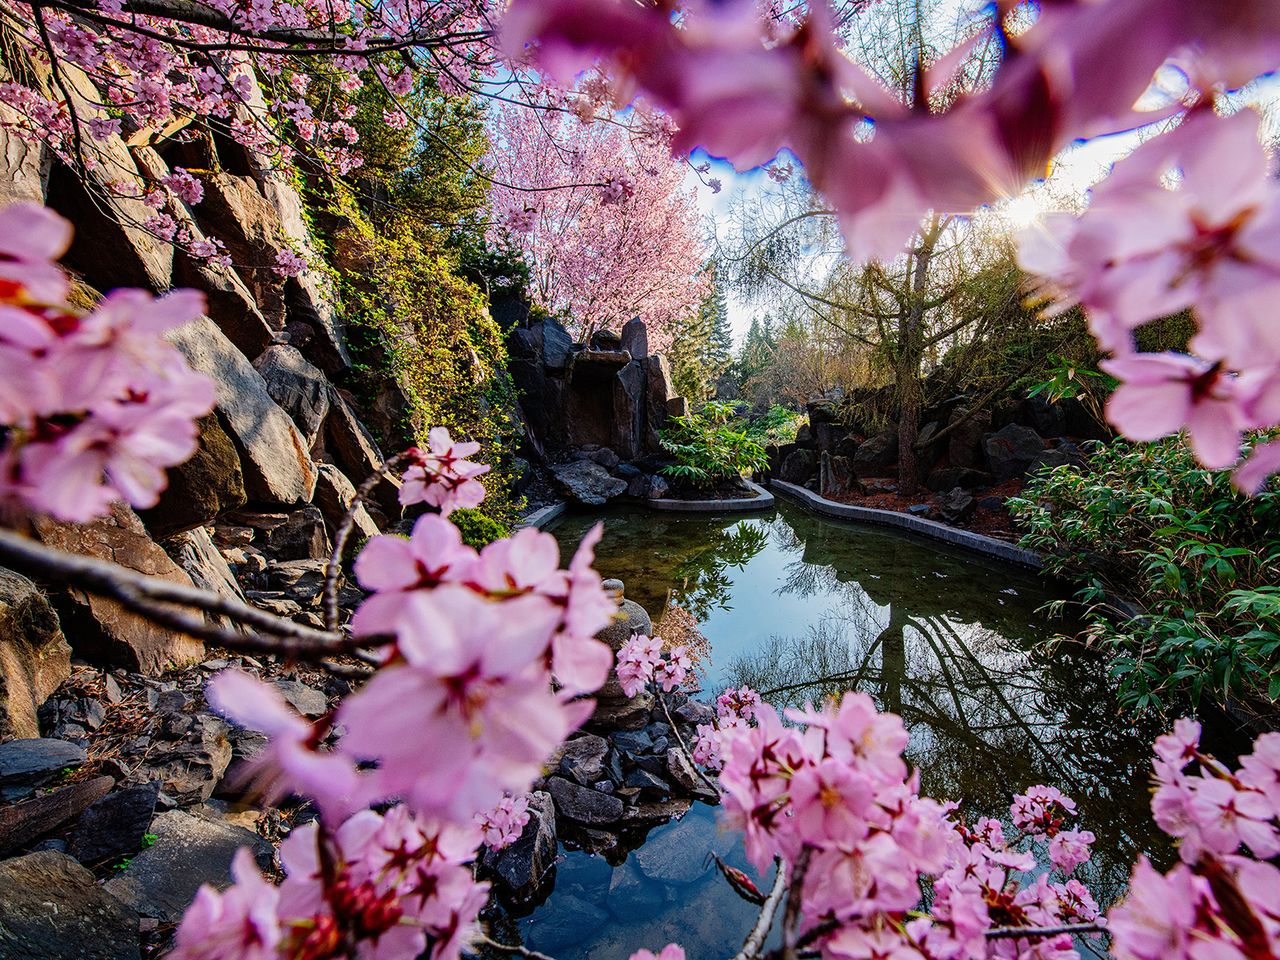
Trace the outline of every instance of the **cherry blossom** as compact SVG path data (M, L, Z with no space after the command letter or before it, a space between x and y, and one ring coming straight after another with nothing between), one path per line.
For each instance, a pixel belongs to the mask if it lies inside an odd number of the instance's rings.
M479 444L474 442L454 443L446 427L436 427L429 430L427 450L416 449L409 452L410 465L404 472L399 498L402 505L407 506L424 502L439 509L444 516L459 508L467 509L477 507L484 498L484 488L477 477L489 471L488 465L477 464L465 459L479 451Z
M656 954L647 949L642 949L635 952L630 956L629 960L685 960L685 951L678 945L673 943L664 947Z
M519 838L523 828L529 821L529 796L505 797L491 810L476 816L476 821L482 830L485 846L493 850L501 849L509 845Z

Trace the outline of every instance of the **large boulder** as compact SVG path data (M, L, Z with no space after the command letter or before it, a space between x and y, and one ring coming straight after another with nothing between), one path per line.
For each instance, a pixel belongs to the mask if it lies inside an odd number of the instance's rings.
M132 909L98 885L92 873L66 854L47 850L0 862L0 957L51 960L139 960L138 917Z
M156 506L139 513L145 524L154 536L162 539L209 523L227 511L238 509L248 501L238 452L216 413L212 413L199 420L199 447L191 458L168 471L168 482Z
M1033 429L1016 424L1009 424L999 430L985 436L982 443L989 470L998 482L1024 475L1045 449L1045 442Z
M620 347L630 353L633 358L640 359L650 356L647 326L639 317L634 317L623 325L620 337Z
M645 358L644 365L647 380L645 402L645 422L644 441L645 453L656 454L662 451L659 434L667 423L671 401L677 398L669 364L666 357L659 353Z
M988 431L989 419L987 414L980 412L969 418L967 408L957 407L950 415L948 425L954 425L952 431L946 438L948 460L951 466L961 468L976 468L985 466L982 448L983 435Z
M164 546L171 559L189 576L195 585L233 600L244 602L245 597L227 561L214 543L207 529L203 527L198 527L193 530L181 533L165 541ZM207 619L214 623L229 627L235 626L230 619L206 612Z
M951 490L936 497L934 502L938 512L942 519L950 523L960 522L971 516L976 508L976 502L973 496L961 487L956 487Z
M536 791L529 795L529 819L517 840L502 850L485 852L484 863L501 881L516 899L525 899L534 895L549 877L556 864L557 844L555 809L551 795L543 791Z
M644 446L644 430L647 376L641 361L633 361L618 372L613 388L613 419L610 445L623 460L630 460L642 455Z
M45 596L30 579L0 567L0 741L12 738L34 738L40 736L36 710L70 674L70 648L62 632L56 612Z
M5 856L30 845L41 837L58 829L78 818L93 804L108 794L114 782L110 776L102 776L55 789L10 805L0 806L0 856Z
M622 817L623 803L619 798L597 790L585 787L554 775L546 783L559 815L575 822L588 825L597 825L615 823Z
M814 451L809 449L793 449L781 462L778 472L778 478L788 483L803 484L813 477L818 468L818 460Z
M309 449L314 445L328 413L331 389L325 374L305 359L300 351L289 345L277 344L270 347L253 361L253 366L263 377L269 394L290 417L303 436Z
M273 399L262 376L210 319L203 317L169 332L168 337L184 355L193 368L211 377L217 386L217 409L238 450L249 500L266 503L292 504L310 501L316 481L316 469L309 453L309 445L289 417Z
M69 838L69 852L82 863L91 864L114 860L134 854L142 849L153 818L159 790L157 781L130 786L107 795L96 801L82 814Z
M334 464L320 463L318 467L318 477L314 501L323 517L330 537L334 539L356 495L355 486ZM353 532L351 536L356 542L380 534L379 528L363 503L356 505L353 514Z
M230 865L239 847L248 847L254 854L260 867L266 870L272 862L271 845L247 828L174 810L158 815L152 822L150 832L156 836L155 842L133 858L126 868L106 883L104 889L140 914L167 922L178 920L202 884L208 884L219 890L231 884Z
M549 370L564 371L568 368L575 344L559 320L549 316L533 329L540 338L543 363Z
M888 431L869 438L859 445L852 459L853 471L858 478L887 476L892 473L898 459L898 437L896 432Z
M131 613L114 600L68 588L51 596L76 655L98 663L123 667L146 674L157 674L165 670L198 662L205 658L202 642ZM140 519L128 506L118 502L112 505L109 515L85 524L64 524L42 516L33 521L36 534L45 545L74 554L111 561L138 573L189 586L193 580L149 537Z
M573 500L584 505L599 506L627 491L627 481L614 477L600 465L590 460L578 460L573 462L552 466L552 472L562 492Z
M77 745L63 740L36 737L10 740L0 744L0 801L10 801L24 798L32 794L38 788L57 778L64 769L79 767L86 759L85 749Z
M22 123L21 117L9 106L0 103L0 207L20 202L31 202L44 205L53 155L43 140L37 137L23 138L16 130Z
M330 396L329 412L324 425L325 446L329 454L354 485L359 485L380 468L384 461L383 455L374 439L345 398L336 389ZM390 520L399 519L401 511L398 498L400 483L395 477L386 476L374 487L373 498Z
M834 456L829 452L824 450L821 454L819 476L819 492L824 497L841 496L862 491L861 483L855 475L852 462L848 457Z

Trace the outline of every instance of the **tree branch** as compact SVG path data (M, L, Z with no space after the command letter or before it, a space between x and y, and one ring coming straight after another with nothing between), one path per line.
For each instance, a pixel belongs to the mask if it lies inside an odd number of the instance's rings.
M785 864L779 859L774 861L776 866L776 877L772 888L761 909L754 926L734 960L756 960L767 937L778 909L782 902L787 889L787 873Z

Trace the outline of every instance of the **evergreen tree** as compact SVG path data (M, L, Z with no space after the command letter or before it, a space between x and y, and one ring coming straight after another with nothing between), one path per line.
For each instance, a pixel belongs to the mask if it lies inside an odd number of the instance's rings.
M682 395L695 399L704 399L713 395L716 380L728 369L732 361L732 339L727 310L727 300L718 270L714 264L706 268L709 279L708 290L695 313L691 314L678 325L669 354L675 386Z

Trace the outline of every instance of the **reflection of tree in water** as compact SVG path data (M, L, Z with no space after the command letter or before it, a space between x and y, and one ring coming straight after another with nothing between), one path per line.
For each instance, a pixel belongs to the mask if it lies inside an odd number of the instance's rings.
M699 621L705 620L713 609L731 610L731 580L727 572L729 568L741 569L768 544L767 529L748 521L743 521L729 529L717 531L696 554L687 558L675 568L675 592L678 602Z
M728 671L732 684L749 683L779 707L821 700L854 688L872 694L882 708L901 714L911 733L909 760L921 770L921 792L940 798L960 800L965 817L996 816L1007 820L1010 795L1038 782L1059 786L1080 803L1084 827L1097 834L1095 864L1088 882L1108 902L1120 892L1138 852L1167 856L1167 844L1150 819L1147 790L1151 731L1117 729L1115 701L1103 670L1093 658L1038 657L1028 652L1027 639L940 614L912 615L909 600L878 607L856 583L838 584L849 603L799 636L773 638L761 653L732 662ZM808 570L802 578L806 585L835 586L827 574Z

